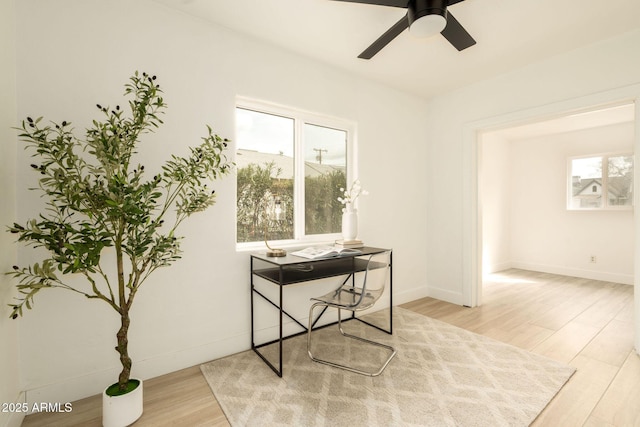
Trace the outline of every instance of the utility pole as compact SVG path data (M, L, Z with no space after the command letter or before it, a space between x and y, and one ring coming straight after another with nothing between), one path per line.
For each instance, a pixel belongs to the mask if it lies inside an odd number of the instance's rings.
M317 160L319 164L322 164L322 154L323 152L327 152L329 151L325 149L321 149L315 148L313 150L319 153L318 154L316 157L316 161Z

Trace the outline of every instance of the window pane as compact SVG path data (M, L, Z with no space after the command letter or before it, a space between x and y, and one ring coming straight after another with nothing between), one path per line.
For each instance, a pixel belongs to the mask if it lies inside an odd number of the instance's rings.
M293 239L293 187L294 165L293 157L294 141L294 119L263 113L241 108L236 108L236 128L237 200L237 242L250 242L267 240Z
M305 181L305 234L317 234L336 233L341 230L342 205L337 199L341 195L340 188L346 187L346 147L347 135L346 131L308 124L304 125Z
M608 162L607 196L609 205L614 206L631 206L633 202L632 184L633 180L633 157L629 156L618 156L614 157L609 157Z
M602 207L602 157L593 157L591 158L573 159L571 163L572 191L571 208L598 208Z

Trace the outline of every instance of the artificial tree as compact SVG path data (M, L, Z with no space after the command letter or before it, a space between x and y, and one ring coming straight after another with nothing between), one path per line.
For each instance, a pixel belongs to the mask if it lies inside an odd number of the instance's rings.
M16 285L21 294L12 305L12 319L23 315L23 308L32 309L35 295L43 289L54 288L68 290L106 303L115 310L120 318L116 350L123 368L109 395L125 394L129 385L132 362L128 352L128 334L132 304L142 285L156 269L170 265L180 257L180 237L176 236L177 227L191 214L203 211L215 203L215 192L208 188L207 182L229 173L232 166L223 153L229 141L215 134L208 125L208 134L199 146L191 148L188 157L172 156L152 178L145 178L146 168L133 160L140 137L162 124L160 115L167 108L155 76L136 72L125 86L125 95L130 97L128 114L119 106L112 108L96 105L104 119L93 121L83 140L75 136L70 121L41 126L41 118L22 121L19 138L34 151L32 169L41 175L38 188L46 201L46 209L35 218L9 227L9 231L18 235L18 241L48 250L48 257L38 263L21 268L15 265L10 273L17 278ZM84 275L83 286L69 280L69 274ZM104 257L111 250L115 257Z

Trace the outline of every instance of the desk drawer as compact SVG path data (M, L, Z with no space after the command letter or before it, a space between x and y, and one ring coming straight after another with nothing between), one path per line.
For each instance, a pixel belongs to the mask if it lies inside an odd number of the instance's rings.
M363 271L366 269L367 260L354 257L348 257L346 258L325 259L320 261L304 262L296 264L292 264L276 267L258 268L254 270L254 274L276 284L286 285L324 278L350 274L354 272ZM282 280L279 276L282 271Z

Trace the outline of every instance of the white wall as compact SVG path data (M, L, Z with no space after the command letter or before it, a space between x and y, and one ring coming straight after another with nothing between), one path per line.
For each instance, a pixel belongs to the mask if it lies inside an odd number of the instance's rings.
M480 129L483 123L498 125L499 118L514 121L545 114L558 114L558 108L583 108L604 102L610 102L609 95L618 92L628 95L636 90L634 85L640 82L640 58L635 53L640 45L640 32L636 31L613 39L604 41L555 57L430 100L427 190L429 220L427 224L428 244L427 269L430 295L459 304L472 304L473 253L476 249L471 238L476 214L472 208L477 188L474 154L477 137L470 129ZM628 85L632 89L624 90Z
M570 211L566 210L567 162L568 157L617 152L633 152L634 123L625 123L512 141L496 140L486 136L482 142L483 235L486 272L512 267L629 284L633 284L633 259L634 231L632 211ZM590 255L598 257L595 264L590 262Z
M484 274L511 268L512 259L510 242L511 226L511 170L510 142L498 134L492 132L481 135L481 162L480 181L482 208L482 270Z
M406 182L425 183L425 102L231 32L165 8L147 0L136 1L64 0L53 2L26 0L17 4L18 117L42 116L55 121L70 120L79 132L96 116L95 103L123 105L123 86L135 69L156 74L168 104L164 127L146 139L139 156L151 172L172 153L184 154L188 145L198 144L208 122L222 136L233 138L235 95L257 98L352 120L358 123L360 179L371 194L360 203L360 236L367 244L394 248L394 297L397 304L426 295L426 280L423 267L426 256L425 237L426 199L414 199L415 186L407 190ZM144 379L250 348L248 253L235 253L235 181L233 176L215 184L219 202L210 210L191 219L181 231L186 235L183 258L174 267L157 272L139 292L130 331L130 353L134 360L133 374ZM35 308L21 319L21 369L29 401L67 401L100 392L103 387L115 381L119 368L114 347L117 318L106 305L62 292L54 291L38 295ZM24 191L37 178L30 172L28 156L18 149L18 218L22 221L36 214L42 205L36 193ZM20 249L18 255L21 265L38 259L32 249ZM299 291L291 304L307 308L309 295ZM275 325L275 316L263 326Z
M16 295L11 286L13 281L3 273L10 270L16 261L16 249L13 236L5 231L4 226L12 224L15 219L16 201L16 191L15 166L17 138L12 128L16 123L15 36L15 6L13 0L1 0L0 5L0 91L0 156L0 222L2 228L0 232L0 314L0 356L0 403L18 403L20 394L18 352L19 345L18 336L18 322L9 319L10 311L6 304ZM17 426L20 422L20 414L0 412L0 426Z

